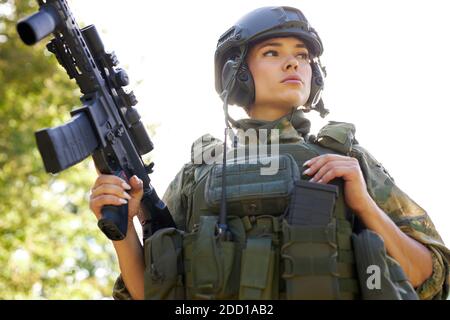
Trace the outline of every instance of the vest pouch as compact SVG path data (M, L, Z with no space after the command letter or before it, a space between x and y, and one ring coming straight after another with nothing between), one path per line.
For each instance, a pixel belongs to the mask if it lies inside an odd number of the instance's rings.
M232 234L232 241L222 240L217 237L216 232L218 216L201 216L198 227L191 233L185 236L183 245L184 249L185 276L186 282L186 294L188 299L236 299L238 294L239 286L239 269L243 244L245 240L245 231L239 218L232 217L228 217L228 226Z
M284 271L282 277L286 283L286 298L289 300L330 300L339 299L339 264L337 259L338 255L336 247L335 223L331 223L325 227L310 227L290 225L284 220L282 224L283 234L283 244L281 248L281 257L283 261L283 267Z
M183 273L182 258L183 231L173 228L163 228L154 233L150 238L146 239L145 244L145 257L146 267L144 273L144 280L145 286L144 293L145 299L153 300L168 299L184 299Z
M386 253L384 242L380 235L368 229L365 229L358 234L353 234L352 239L355 255L357 270L358 273L362 299L369 300L418 300L419 298L413 287L407 278L400 265Z
M241 218L247 235L246 246L242 253L239 300L258 300L279 299L280 283L280 246L281 224L280 216L260 215L262 216L246 216Z
M291 200L288 213L285 218L288 224L292 225L313 226L326 226L332 220L336 202L338 195L338 187L334 185L314 183L301 180L295 182L295 188L292 194Z
M297 163L291 155L287 154L280 154L263 157L238 158L227 161L226 170L226 187L227 211L229 215L234 215L239 217L253 215L281 215L285 210L289 202L290 195L294 187L294 182L300 179L300 175ZM219 214L222 192L222 164L214 166L212 170L208 173L205 189L205 197L206 206L211 213ZM268 172L268 164L277 168L276 170Z
M288 212L283 220L282 225L283 240L281 250L284 271L282 276L286 283L286 299L323 300L340 299L339 284L338 276L344 264L338 262L336 227L336 220L334 216L335 205L338 194L338 188L334 185L326 185L302 181L296 181Z
M248 238L246 247L243 251L242 255L241 276L239 296L239 300L267 300L272 299L273 280L274 274L275 252L272 248L272 241L271 237L260 237L256 238Z

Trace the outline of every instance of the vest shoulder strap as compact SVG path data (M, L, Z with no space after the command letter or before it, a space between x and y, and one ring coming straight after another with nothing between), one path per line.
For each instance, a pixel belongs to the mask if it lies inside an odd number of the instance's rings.
M355 126L351 123L342 122L334 121L329 121L329 123L320 129L319 132L312 142L321 146L344 154L349 155L353 145L358 143L355 137Z

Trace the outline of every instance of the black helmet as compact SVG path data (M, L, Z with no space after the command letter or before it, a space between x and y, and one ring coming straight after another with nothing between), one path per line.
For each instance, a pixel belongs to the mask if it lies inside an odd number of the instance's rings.
M295 8L283 6L284 7L263 7L255 10L245 15L220 37L217 44L215 55L215 87L224 102L241 106L247 108L254 100L255 96L254 81L246 63L245 59L249 46L257 42L273 37L294 36L304 41L313 57L311 64L313 74L312 79L310 96L305 106L307 111L314 109L320 111L323 118L328 112L324 107L320 95L323 88L323 78L326 70L321 66L319 57L323 52L323 45L317 33L309 24L302 12Z

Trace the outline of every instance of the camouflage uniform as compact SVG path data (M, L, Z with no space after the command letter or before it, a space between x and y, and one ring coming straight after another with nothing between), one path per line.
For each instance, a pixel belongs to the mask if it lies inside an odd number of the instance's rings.
M353 124L344 124L350 129L346 141L339 141L334 150L358 159L367 185L368 191L377 204L405 234L418 241L428 248L432 254L433 268L433 273L416 291L421 299L446 299L449 293L450 273L450 251L444 244L427 213L406 194L396 186L394 180L384 168L367 150L360 146L354 137L355 130ZM192 207L191 198L195 183L194 172L197 167L202 165L196 164L192 161L183 166L169 186L163 198L173 216L178 228L185 230L187 216L190 212ZM343 123L331 122L320 131L317 137L308 135L310 124L309 120L303 117L302 112L296 112L289 122L287 116L282 118L275 127L280 130L280 143L289 143L302 142L306 139L320 143L321 136L330 126ZM113 289L113 298L118 299L131 299L120 276ZM210 149L222 144L220 140L216 139L210 135L206 135L197 140L203 142L203 151L208 153ZM244 119L237 122L243 128L253 128L257 129L269 122L249 119ZM345 149L347 143L349 148Z

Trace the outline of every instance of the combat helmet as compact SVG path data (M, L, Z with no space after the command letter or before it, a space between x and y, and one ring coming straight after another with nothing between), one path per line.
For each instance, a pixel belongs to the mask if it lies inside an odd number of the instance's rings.
M252 11L241 18L219 38L215 53L215 89L225 104L237 105L246 108L255 100L255 87L253 78L245 61L246 55L250 46L254 43L273 37L294 36L304 41L312 56L311 62L312 72L311 90L309 98L305 105L304 111L317 110L323 118L329 113L324 107L321 95L324 84L323 78L327 75L325 69L320 62L320 57L323 52L323 46L320 38L316 31L312 28L301 11L292 7L282 6L280 7L263 7Z

